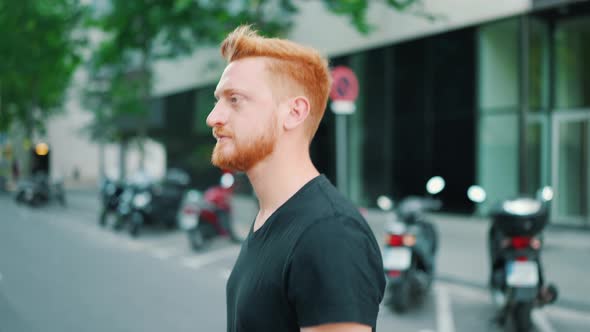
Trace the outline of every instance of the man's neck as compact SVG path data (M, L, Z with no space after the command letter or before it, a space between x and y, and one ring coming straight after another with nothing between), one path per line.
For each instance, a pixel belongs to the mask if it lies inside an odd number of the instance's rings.
M255 231L262 226L267 219L281 206L307 183L320 174L312 163L308 153L298 157L294 155L288 156L271 156L246 173L253 187L259 202L260 208L254 227Z

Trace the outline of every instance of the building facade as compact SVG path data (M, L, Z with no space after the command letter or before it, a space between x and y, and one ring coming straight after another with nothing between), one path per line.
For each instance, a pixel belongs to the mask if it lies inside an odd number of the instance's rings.
M590 5L589 1L523 0L424 0L424 9L438 18L432 22L417 14L397 13L377 3L371 5L368 16L375 29L369 36L363 36L353 30L346 19L326 13L320 2L305 2L289 38L317 48L329 56L333 66L348 65L359 76L360 92L355 113L346 117L346 144L348 176L345 183L338 183L358 205L374 206L378 195L389 195L396 199L413 194L423 194L427 179L436 175L444 177L448 188L440 195L448 211L471 212L474 208L466 196L467 187L476 184L487 190L489 202L523 193L532 194L545 185L554 187L553 222L590 225L590 62ZM158 63L155 68L157 80L154 95L160 106L162 125L150 135L165 147L167 165L190 168L203 186L209 184L215 171L209 164L209 155L214 142L204 121L213 104L212 92L224 65L219 58L217 49L204 49L185 59ZM336 183L336 115L327 110L311 148L312 157L319 170Z

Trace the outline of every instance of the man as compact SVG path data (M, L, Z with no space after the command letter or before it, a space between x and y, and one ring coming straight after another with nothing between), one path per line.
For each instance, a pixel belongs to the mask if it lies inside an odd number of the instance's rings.
M245 241L227 284L227 330L231 332L270 332L293 331L318 332L362 332L375 330L377 315L385 284L379 247L367 223L352 204L344 198L312 164L309 154L309 146L323 116L331 83L327 61L314 50L286 40L262 38L248 27L240 27L227 36L221 46L221 53L228 63L215 90L217 103L206 120L217 140L212 156L212 163L221 168L245 172L252 184L259 201L259 212Z

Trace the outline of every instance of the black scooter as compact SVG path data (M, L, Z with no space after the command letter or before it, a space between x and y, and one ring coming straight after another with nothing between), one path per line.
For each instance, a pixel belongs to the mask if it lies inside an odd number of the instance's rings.
M38 207L47 204L53 200L57 200L61 206L66 206L66 202L65 191L63 186L63 182L61 179L51 182L47 174L42 172L38 172L31 177L31 179L21 181L18 185L15 200L17 204L25 204L34 207Z
M489 212L490 220L490 227L488 235L488 247L490 266L490 288L493 301L499 309L496 320L501 325L505 325L511 319L516 331L523 332L532 331L532 320L531 313L533 308L538 307L555 302L558 294L556 286L549 284L545 284L541 258L541 252L543 244L542 232L548 222L549 216L549 203L552 198L552 192L550 188L546 187L538 193L536 198L521 196L511 199L504 200L492 206ZM485 202L485 192L482 187L472 186L469 190L468 195L471 200L477 203Z
M405 312L410 306L422 300L429 291L435 274L435 260L438 243L438 235L433 224L423 213L427 211L438 210L441 206L441 202L431 197L408 197L401 200L396 210L392 210L393 202L385 195L378 198L378 206L383 210L388 212L386 224L386 241L383 253L384 268L387 281L386 303L395 311L399 313ZM434 195L442 191L445 185L444 180L440 177L434 177L427 182L427 190L430 195Z
M110 215L116 215L120 200L121 200L121 196L125 188L123 183L119 181L112 180L106 177L102 182L100 188L100 192L102 205L101 210L99 217L98 224L101 226L106 226Z
M170 169L167 173L162 181L155 181L147 177L143 176L138 180L133 181L131 185L122 193L121 200L118 208L119 220L128 227L129 234L133 237L137 237L141 229L147 225L153 225L157 224L162 225L169 229L177 228L177 212L180 206L181 202L190 182L190 178L187 172L176 169Z

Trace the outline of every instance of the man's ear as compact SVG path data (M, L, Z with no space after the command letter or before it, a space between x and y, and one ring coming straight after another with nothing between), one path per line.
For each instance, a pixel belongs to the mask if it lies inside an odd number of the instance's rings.
M301 96L299 96L292 99L289 103L289 111L285 119L284 123L284 127L287 131L295 128L303 123L308 116L310 111L310 104L308 98Z

